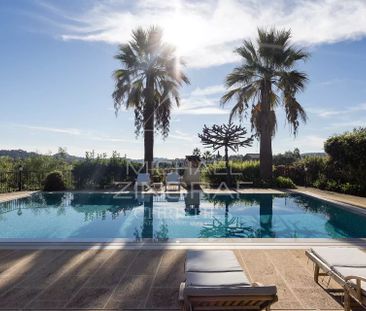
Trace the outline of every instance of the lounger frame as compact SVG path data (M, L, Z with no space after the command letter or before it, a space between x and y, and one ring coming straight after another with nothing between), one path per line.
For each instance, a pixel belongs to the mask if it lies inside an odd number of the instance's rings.
M361 286L362 282L366 282L366 278L357 276L350 276L343 278L339 275L330 267L324 262L316 256L310 251L305 251L306 256L315 264L314 275L314 281L319 284L319 276L329 276L335 281L343 288L344 292L344 311L351 311L351 297L359 304L366 309L366 305L363 301L364 296L362 292L362 288ZM352 283L352 279L356 281L356 284ZM320 272L321 269L324 272Z
M179 297L180 304L183 311L187 311L230 310L263 310L270 311L272 304L278 301L277 294L269 295L231 295L209 296L189 296L184 297L185 282L182 282L180 286ZM254 283L253 286L258 286L258 284Z

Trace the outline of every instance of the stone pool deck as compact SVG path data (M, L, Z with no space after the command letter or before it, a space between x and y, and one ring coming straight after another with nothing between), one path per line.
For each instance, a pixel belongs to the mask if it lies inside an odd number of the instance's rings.
M35 192L36 191L21 191L17 192L1 193L0 194L0 203L3 202L7 201L21 198L30 196L31 194Z
M317 196L321 198L334 201L348 204L364 208L366 208L366 197L354 196L355 195L342 194L330 191L327 191L309 187L299 187L294 191L298 192L311 195Z
M90 310L102 309L115 310L139 309L144 310L178 310L178 290L180 282L184 280L184 270L185 250L165 250L0 250L0 309L59 310L79 309ZM323 288L313 282L313 265L305 259L304 250L233 250L251 280L265 284L276 284L278 288L279 301L273 306L273 310L343 310L340 303L342 296L337 286L332 282L328 283L328 278L321 279Z

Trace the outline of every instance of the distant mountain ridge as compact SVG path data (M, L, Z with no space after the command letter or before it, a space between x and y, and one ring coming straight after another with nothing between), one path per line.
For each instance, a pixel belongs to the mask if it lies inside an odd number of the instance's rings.
M325 157L328 155L324 152L308 152L307 153L303 153L302 152L301 157Z
M34 156L41 155L43 155L35 152L30 152L20 149L16 149L18 150L0 150L0 157L2 156L6 156L15 159L25 159ZM66 153L65 155L61 155L60 153L56 153L56 154L51 155L47 155L45 156L50 156L55 158L59 158L64 157L66 161L72 161L85 159L82 157L70 155Z

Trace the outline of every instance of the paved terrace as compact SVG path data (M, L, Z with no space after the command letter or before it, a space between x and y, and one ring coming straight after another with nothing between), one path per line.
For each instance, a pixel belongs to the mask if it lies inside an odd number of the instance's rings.
M0 203L3 202L15 199L17 199L29 196L33 193L35 192L33 191L19 191L19 192L1 193L0 194Z
M177 302L179 283L184 280L184 268L185 250L0 250L0 309L46 309L50 310L71 309L96 309L127 310L131 309L154 310L175 310L180 309ZM312 278L313 269L312 264L308 263L303 250L235 250L236 255L252 281L256 281L265 284L277 284L279 300L274 306L273 310L343 310L339 302L342 296L335 285L326 278L322 280L324 288L317 285Z

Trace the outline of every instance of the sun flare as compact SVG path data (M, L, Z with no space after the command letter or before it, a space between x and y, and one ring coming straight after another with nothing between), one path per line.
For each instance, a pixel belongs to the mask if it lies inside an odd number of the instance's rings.
M192 15L185 15L181 12L177 12L170 18L163 23L163 27L165 40L169 43L173 44L176 48L179 55L184 56L199 46L200 26L200 22Z

